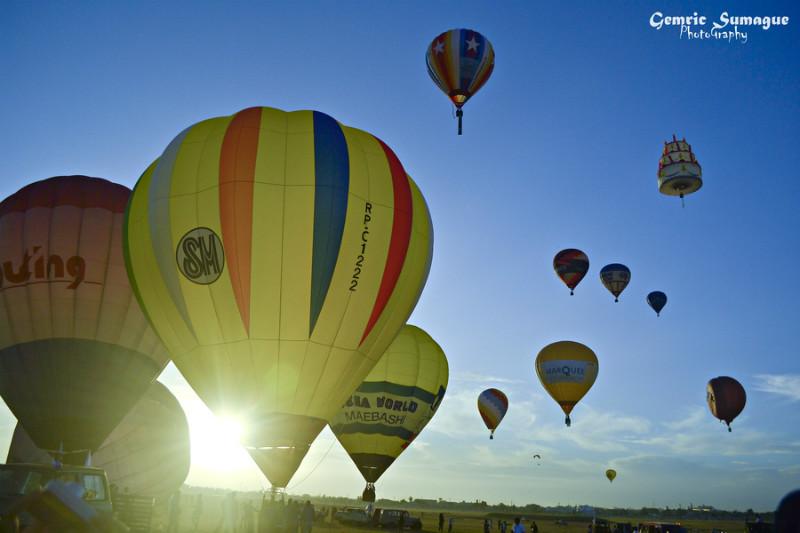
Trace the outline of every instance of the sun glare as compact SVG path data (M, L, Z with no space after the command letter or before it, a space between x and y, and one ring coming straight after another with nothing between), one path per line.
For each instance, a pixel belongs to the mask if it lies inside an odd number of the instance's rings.
M240 441L243 431L242 423L234 418L222 417L216 417L202 404L188 412L191 440L192 465L207 471L229 472L245 469L253 469L253 463Z

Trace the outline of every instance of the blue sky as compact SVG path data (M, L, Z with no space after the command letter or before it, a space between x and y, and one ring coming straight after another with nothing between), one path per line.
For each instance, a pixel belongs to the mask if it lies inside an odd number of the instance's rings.
M185 2L161 3L105 2L11 2L0 19L0 147L0 197L36 179L78 172L130 185L176 134L194 122L254 105L325 111L342 122L374 133L392 147L429 202L436 238L431 276L411 321L428 331L443 347L450 360L451 384L441 409L424 433L379 481L378 496L632 506L707 503L723 507L771 509L785 492L800 485L800 354L796 340L800 211L800 8L794 3L587 2L569 9L544 3L402 2ZM449 103L426 75L424 49L435 35L454 26L478 29L492 41L497 55L494 76L465 107L464 136L457 137ZM571 429L536 379L532 364L539 348L565 338L592 346L601 363L597 384L575 410ZM790 16L789 26L748 30L748 42L681 40L678 28L651 29L650 14L684 15L696 10L714 20L721 14ZM322 434L295 478L296 491L355 495L364 482L328 431ZM655 174L663 142L675 134L690 141L704 170L704 187L685 203L658 194ZM705 383L717 374L735 376L748 390L748 403L730 435L706 410ZM551 270L552 255L569 246L587 251L592 267L572 299ZM492 385L507 391L512 407L491 443L473 404L479 391ZM195 463L189 482L243 488L262 486L256 467L241 463L233 475L214 474L212 466ZM617 305L599 282L598 269L611 262L626 263L633 279ZM169 368L163 378L188 407L202 409L176 370ZM650 290L664 290L670 301L659 319L643 301ZM15 421L3 410L0 449ZM602 474L610 466L620 473L612 486ZM529 459L536 452L544 458L540 467Z

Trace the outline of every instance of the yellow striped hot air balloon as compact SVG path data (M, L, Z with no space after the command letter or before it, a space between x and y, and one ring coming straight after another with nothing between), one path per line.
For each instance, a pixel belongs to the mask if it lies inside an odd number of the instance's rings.
M449 376L448 363L442 348L424 331L416 326L405 325L376 365L331 422L331 428L367 482L367 487L364 492L364 501L374 501L374 483L419 434L436 412L444 396Z
M571 423L570 414L573 408L588 391L595 381L598 371L598 359L592 350L581 343L570 341L559 341L544 347L536 357L536 370L541 383L554 400L560 405L566 416L565 422L568 427Z
M187 380L215 414L236 415L245 428L242 441L274 487L285 487L316 436L371 370L413 310L427 277L432 253L432 229L425 200L391 149L371 134L342 125L324 113L312 111L284 112L276 109L257 107L194 124L177 136L137 182L128 210L126 264L144 310Z

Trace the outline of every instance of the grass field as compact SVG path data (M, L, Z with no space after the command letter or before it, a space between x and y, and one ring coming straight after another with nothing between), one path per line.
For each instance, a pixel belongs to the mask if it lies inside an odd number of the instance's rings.
M198 515L193 494L186 494L182 500L179 532L184 533L194 532L203 533L225 532L222 522L222 513L224 494L204 493L202 507ZM530 533L530 522L535 519L540 533L587 533L592 518L588 516L558 516L550 514L532 514L523 516L526 532ZM483 533L483 522L486 517L492 519L492 533L498 533L497 520L504 519L513 525L514 514L443 511L446 517L454 517L453 533ZM240 526L235 533L255 533L260 531L257 525L257 511L260 507L260 498L251 494L241 494L236 498L241 508L237 520ZM709 533L714 529L722 530L728 533L742 533L745 529L744 521L686 520L679 522L692 533ZM386 530L367 528L358 528L340 525L327 519L315 522L312 532L321 533L346 532L360 533L381 532ZM411 515L421 518L423 533L438 533L438 510L427 510L423 512L416 509L410 509ZM162 504L155 509L153 523L153 532L167 531L168 517L166 505ZM635 525L641 522L656 521L652 518L642 517L618 517L601 515L597 518L604 518L616 522L628 522ZM252 509L253 527L249 530L243 528L243 510L247 504ZM281 530L270 530L270 533L295 533ZM557 525L555 520L564 520L568 525ZM196 517L198 526L194 527ZM447 533L447 521L444 532ZM317 510L322 506L316 505Z

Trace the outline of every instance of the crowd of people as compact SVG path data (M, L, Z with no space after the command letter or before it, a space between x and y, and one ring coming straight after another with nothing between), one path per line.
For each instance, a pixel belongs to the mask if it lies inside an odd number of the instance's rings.
M237 498L237 492L229 492L224 496L220 516L212 530L217 533L312 533L315 511L313 504L308 500L303 504L299 501L291 499L286 501L273 499L263 495L260 505L251 499ZM198 531L200 522L205 510L203 495L184 496L178 491L172 495L169 504L167 533L179 533L183 531ZM183 517L184 507L189 508L189 517Z

